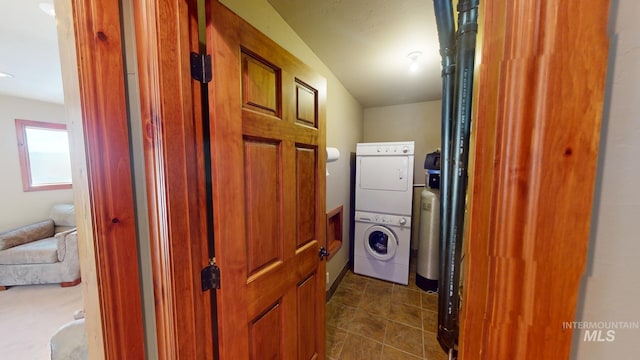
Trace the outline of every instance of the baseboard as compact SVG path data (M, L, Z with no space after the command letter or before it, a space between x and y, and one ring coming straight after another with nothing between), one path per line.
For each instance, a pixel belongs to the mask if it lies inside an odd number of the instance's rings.
M349 264L348 261L340 272L338 276L331 286L326 292L326 302L328 302L331 298L335 292L337 288L349 269Z

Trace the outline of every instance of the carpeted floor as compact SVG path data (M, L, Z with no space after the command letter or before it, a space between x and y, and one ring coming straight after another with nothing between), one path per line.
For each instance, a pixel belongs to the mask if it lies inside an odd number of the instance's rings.
M80 285L72 287L63 288L56 284L46 285L15 286L0 292L0 358L15 360L45 360L50 358L49 340L58 328L64 324L73 320L73 315L76 310L83 308L82 291Z

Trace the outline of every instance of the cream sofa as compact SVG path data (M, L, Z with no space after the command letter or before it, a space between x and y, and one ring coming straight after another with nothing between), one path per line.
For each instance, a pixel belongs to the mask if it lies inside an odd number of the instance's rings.
M74 208L72 204L58 204L53 207L50 215L50 219L0 233L0 290L4 290L8 286L18 285L60 283L62 287L77 285L80 281L80 269L77 242L77 237Z

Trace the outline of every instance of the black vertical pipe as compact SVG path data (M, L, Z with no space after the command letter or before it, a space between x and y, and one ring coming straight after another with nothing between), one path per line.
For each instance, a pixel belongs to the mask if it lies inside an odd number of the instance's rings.
M450 185L451 177L450 161L451 157L451 139L453 116L455 82L454 84L455 68L455 30L452 0L434 0L434 6L436 22L440 46L440 52L442 59L442 87L441 132L441 154L440 165L441 169L440 194L440 222L439 226L440 252L439 294L438 307L438 318L439 328L445 323L446 310L449 299L443 289L447 287L445 268L445 263L447 248L446 243L448 226L450 217L451 197Z
M462 248L467 182L467 170L469 154L469 143L471 124L472 94L473 82L476 38L478 26L477 21L479 0L460 0L458 4L458 27L456 43L456 66L454 120L453 134L451 148L451 210L447 231L447 236L444 266L445 286L440 288L446 300L443 322L439 323L438 340L443 348L452 349L456 347L458 334L460 263Z

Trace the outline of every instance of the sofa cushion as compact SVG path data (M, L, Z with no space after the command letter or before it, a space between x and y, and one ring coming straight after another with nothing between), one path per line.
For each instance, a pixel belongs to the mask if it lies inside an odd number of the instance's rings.
M54 224L53 220L47 220L0 233L0 250L4 250L23 244L37 240L53 236L54 232Z
M48 238L20 245L1 251L0 252L0 265L33 264L41 264L54 263L58 262L58 258L57 239L53 237Z
M50 217L58 227L63 226L67 226L74 227L76 226L74 206L73 204L57 204L52 207Z

